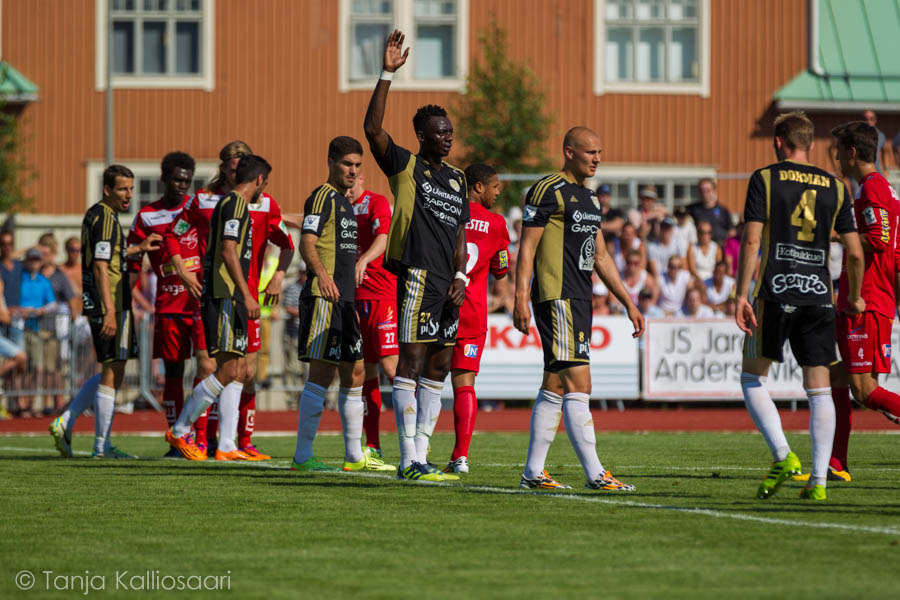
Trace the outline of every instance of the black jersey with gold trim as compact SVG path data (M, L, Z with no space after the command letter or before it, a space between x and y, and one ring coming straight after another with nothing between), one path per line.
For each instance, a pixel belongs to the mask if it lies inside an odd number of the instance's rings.
M244 280L248 277L252 255L252 226L246 200L236 191L232 191L223 197L215 207L210 218L210 226L206 252L203 258L203 295L213 298L232 298L236 301L243 303L244 299L227 268L223 254L224 240L235 241Z
M384 264L392 273L399 274L401 266L420 268L448 282L452 281L455 271L455 256L458 228L470 220L465 176L462 171L444 162L436 169L418 156L399 146L390 139L384 156L374 158L387 177L395 199L394 210L387 242Z
M341 301L353 301L355 296L355 266L357 255L357 223L351 202L342 194L329 184L325 183L314 190L305 203L302 233L310 233L318 236L315 245L316 251L322 264L337 286ZM303 297L322 295L319 286L319 279L311 271L302 292Z
M828 266L831 232L846 233L856 230L851 200L843 183L825 171L812 165L785 160L757 170L749 180L744 215L745 222L763 222L759 276L752 296L789 305L833 304L832 284Z
M87 316L102 316L107 312L100 293L100 289L93 272L94 264L99 261L106 262L114 311L118 313L131 309L131 295L126 269L126 239L114 210L103 202L99 202L88 209L83 220L81 233L82 253L83 312Z
M554 173L543 178L530 188L526 196L523 217L523 227L542 227L544 230L535 253L532 292L532 301L537 302L563 298L591 299L596 237L602 220L601 204L593 191L566 178L563 173Z

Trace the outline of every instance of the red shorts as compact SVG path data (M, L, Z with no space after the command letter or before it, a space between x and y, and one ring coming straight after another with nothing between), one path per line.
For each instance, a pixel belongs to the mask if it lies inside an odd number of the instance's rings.
M196 315L174 314L156 314L154 329L154 347L153 358L161 358L165 361L170 362L182 361L190 359L196 351L206 349L202 320Z
M892 320L878 313L867 311L859 315L838 314L836 323L838 346L846 368L849 373L889 373L891 369L891 340Z
M480 363L483 352L486 339L486 332L477 337L465 338L457 338L456 343L453 349L451 359L451 370L458 370L456 369L471 371L477 374L480 369Z
M396 299L383 299L379 300L359 300L354 303L358 317L363 344L363 360L367 363L376 363L383 357L398 355L396 304Z
M255 353L259 351L261 347L260 326L260 318L255 319L249 319L248 324L248 347L246 351L247 354L251 353Z

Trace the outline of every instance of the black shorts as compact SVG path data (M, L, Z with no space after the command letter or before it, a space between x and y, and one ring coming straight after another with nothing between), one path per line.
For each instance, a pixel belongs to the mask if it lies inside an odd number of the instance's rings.
M241 356L245 356L248 345L248 315L246 307L243 303L230 298L212 298L202 297L201 302L201 312L208 355L213 356L221 352L232 353Z
M363 360L362 343L359 322L354 303L342 301L332 302L317 296L301 298L299 308L299 359L305 362L316 360L336 364L340 362L357 362Z
M87 317L91 330L93 342L98 362L103 363L125 361L138 356L138 350L132 312L128 310L116 313L116 321L117 325L115 337L109 338L104 338L100 335L103 325L104 316L97 316Z
M835 313L833 305L818 305L802 306L786 305L757 298L754 307L757 322L757 329L753 336L745 336L743 352L745 358L763 358L778 362L783 362L783 349L785 341L789 341L792 353L800 366L828 366L836 361L835 342L836 336Z
M455 344L459 320L459 308L449 298L448 293L451 282L419 268L402 267L398 275L397 292L397 306L399 311L398 326L398 338L400 343L436 343L449 346Z
M590 300L574 299L556 299L534 304L534 316L543 348L545 371L556 373L565 369L589 363L590 345L590 338L592 327L592 309Z

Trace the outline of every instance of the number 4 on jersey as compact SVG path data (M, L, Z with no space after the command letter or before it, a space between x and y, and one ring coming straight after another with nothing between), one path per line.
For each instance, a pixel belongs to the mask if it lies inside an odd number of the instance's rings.
M797 239L801 241L812 242L815 237L815 230L817 223L815 218L816 190L809 189L802 194L801 198L791 216L791 225L801 229L797 234Z

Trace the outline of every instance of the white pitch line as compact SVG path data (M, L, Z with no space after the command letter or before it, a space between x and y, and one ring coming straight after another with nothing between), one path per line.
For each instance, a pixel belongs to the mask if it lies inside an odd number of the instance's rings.
M839 530L890 535L900 535L900 528L865 526L830 522L800 521L750 515L742 513L730 513L697 507L669 505L608 498L594 496L535 491L511 488L502 488L490 486L474 486L441 482L416 482L397 480L394 476L362 472L346 472L340 471L332 474L337 475L373 478L406 485L417 485L426 484L469 492L484 492L507 495L521 495L609 505L648 510L662 510L715 518L720 518L775 525L821 529L835 529ZM284 470L289 469L286 462L278 464L266 464L255 461L250 462L238 461L220 462L212 461L211 464L219 464L226 468L231 465L252 466L263 469ZM13 451L46 452L41 449L6 447L0 447L0 450ZM148 460L166 460L160 458ZM618 492L624 494L628 492Z

